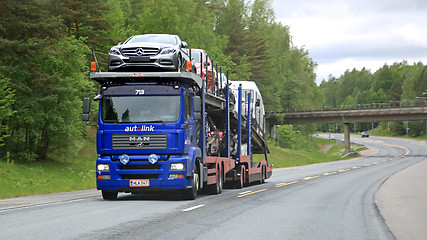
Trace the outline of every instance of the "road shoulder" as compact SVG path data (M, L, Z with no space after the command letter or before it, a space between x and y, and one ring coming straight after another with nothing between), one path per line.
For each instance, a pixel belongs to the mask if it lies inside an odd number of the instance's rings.
M425 160L395 174L385 181L377 192L376 195L376 202L380 212L386 223L397 239L409 239L413 240L420 239L426 239L427 233L427 178L427 158Z
M67 192L55 193L49 194L28 196L4 199L0 199L0 211L17 208L27 207L48 204L60 202L69 201L80 199L88 198L98 196L100 195L99 191L95 189L86 190Z

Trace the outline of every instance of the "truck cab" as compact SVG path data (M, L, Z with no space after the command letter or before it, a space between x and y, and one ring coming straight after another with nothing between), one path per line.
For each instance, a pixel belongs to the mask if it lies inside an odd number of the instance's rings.
M115 198L118 192L135 192L142 191L146 188L164 190L186 189L193 187L193 168L188 166L194 166L197 158L201 157L201 152L198 146L198 122L195 118L194 105L195 92L193 88L185 84L173 83L133 82L111 85L104 85L96 98L99 102L97 141L97 188L103 192L104 198Z

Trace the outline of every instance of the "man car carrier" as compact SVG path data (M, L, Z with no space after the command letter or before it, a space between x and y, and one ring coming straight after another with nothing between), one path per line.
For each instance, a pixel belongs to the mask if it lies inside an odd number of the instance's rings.
M221 193L224 185L240 188L252 182L262 182L271 176L272 170L267 161L268 148L260 127L259 115L254 115L262 106L253 96L254 91L245 89L242 95L242 87L238 87L237 97L230 91L228 82L217 88L226 94L207 93L205 83L207 82L193 72L91 72L90 77L100 84L100 92L92 99L99 103L96 140L97 144L96 177L97 189L102 191L103 199L112 200L117 198L118 192L137 193L148 191L171 191L180 192L185 200L195 199L199 191L203 190L215 194ZM88 123L92 98L86 97L83 103L83 120ZM252 153L265 154L265 159L257 163L252 160ZM215 135L217 151L211 152L211 138ZM211 131L217 131L221 133L219 137ZM235 98L233 107L231 98Z

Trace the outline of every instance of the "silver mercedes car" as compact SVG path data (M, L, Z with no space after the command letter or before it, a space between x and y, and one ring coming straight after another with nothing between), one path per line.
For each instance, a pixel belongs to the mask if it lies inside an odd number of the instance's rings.
M177 35L163 34L145 34L143 35L135 35L126 40L123 44L119 43L118 45L111 48L108 55L108 63L109 71L126 71L130 69L140 71L155 71L159 70L164 71L178 71L185 70L186 63L189 59L187 47L187 43L182 41Z

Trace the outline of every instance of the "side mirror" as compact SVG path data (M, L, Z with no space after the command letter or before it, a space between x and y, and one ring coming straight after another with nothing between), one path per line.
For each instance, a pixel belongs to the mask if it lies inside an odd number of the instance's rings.
M82 121L87 122L90 120L90 115L88 114L82 114Z
M91 99L89 97L85 97L83 101L83 112L84 114L88 114L90 113Z
M90 118L90 109L91 101L90 97L85 97L83 101L83 108L82 121L88 122Z
M185 42L182 42L181 45L182 48L187 48L188 46L189 45Z

